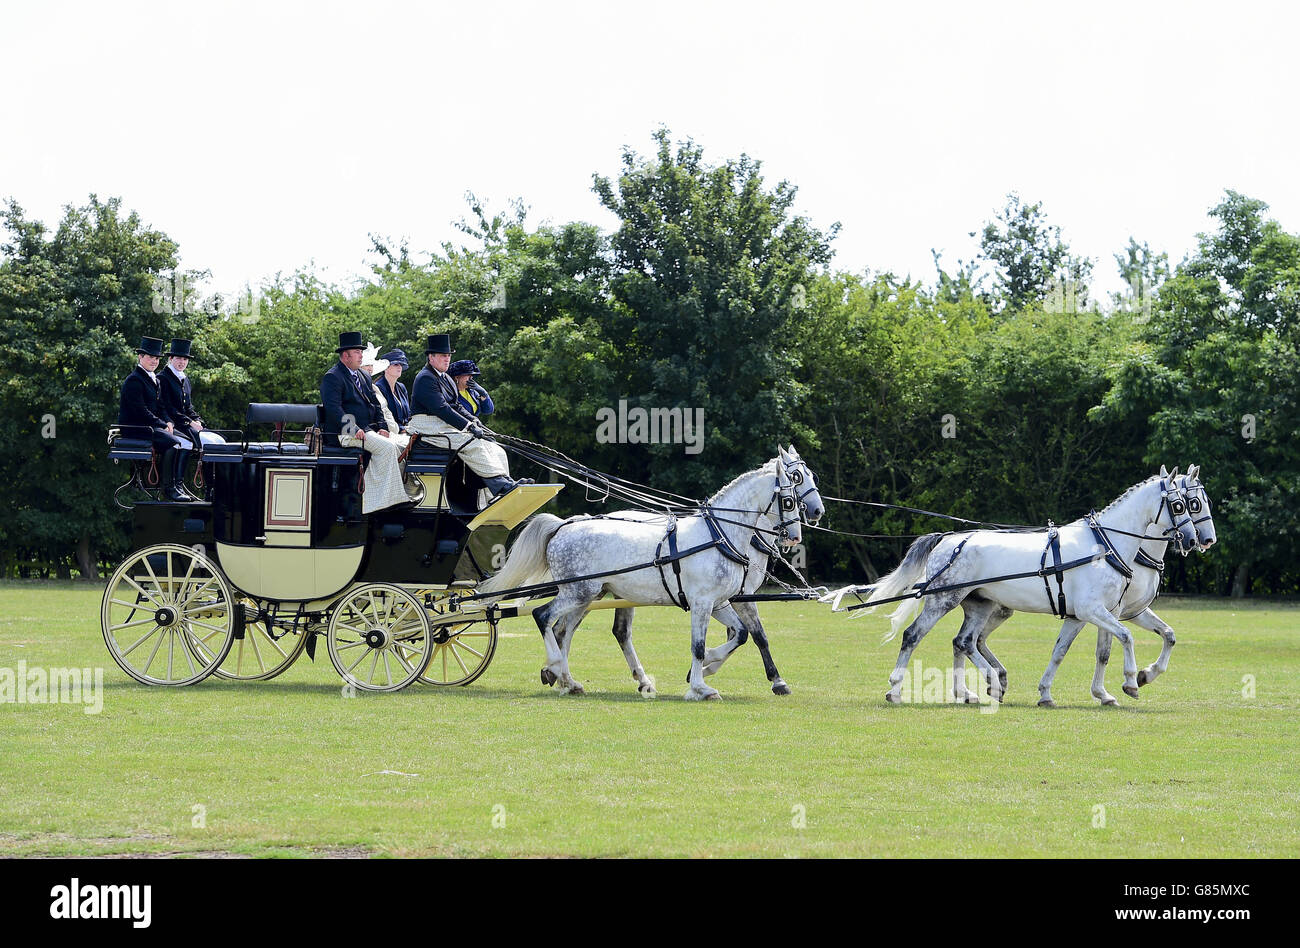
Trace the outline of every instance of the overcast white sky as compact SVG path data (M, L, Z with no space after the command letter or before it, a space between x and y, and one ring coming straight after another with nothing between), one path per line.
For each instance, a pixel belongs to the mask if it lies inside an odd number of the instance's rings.
M822 228L840 220L835 267L932 277L931 246L953 263L976 249L968 234L995 213L1009 190L1039 201L1077 252L1096 258L1100 290L1119 287L1111 257L1132 234L1180 260L1226 187L1264 199L1287 230L1300 232L1298 7L1282 3L882 3L564 2L348 3L22 3L0 0L4 85L0 106L0 192L52 226L66 204L115 195L181 244L184 266L213 270L213 288L229 289L313 262L335 281L366 273L368 232L407 238L413 250L436 250L465 210L463 192L472 190L498 208L517 195L531 205L531 222L585 220L612 228L591 189L591 173L616 174L625 144L647 154L657 125L694 138L714 161L747 153L762 160L770 183L784 177L799 187L798 210Z

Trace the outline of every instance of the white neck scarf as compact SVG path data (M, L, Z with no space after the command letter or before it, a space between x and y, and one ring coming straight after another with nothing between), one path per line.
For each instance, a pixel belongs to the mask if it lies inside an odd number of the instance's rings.
M173 364L169 362L168 367L174 375L178 378L182 380L186 377L184 372L177 370Z

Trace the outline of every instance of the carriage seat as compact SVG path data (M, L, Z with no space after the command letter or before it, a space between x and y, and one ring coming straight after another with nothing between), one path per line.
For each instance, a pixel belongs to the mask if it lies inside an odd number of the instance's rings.
M154 451L151 437L135 437L139 433L143 433L142 429L133 430L129 429L124 433L123 428L116 426L110 426L108 432L109 458L114 460L147 461L151 460Z

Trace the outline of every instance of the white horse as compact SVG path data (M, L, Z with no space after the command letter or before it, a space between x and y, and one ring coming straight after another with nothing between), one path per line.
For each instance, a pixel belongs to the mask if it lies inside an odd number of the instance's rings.
M1170 536L1166 533L1142 540L1134 565L1134 575L1118 607L1113 611L1118 618L1157 633L1162 638L1162 649L1156 661L1139 672L1137 678L1138 687L1148 684L1166 671L1172 649L1176 643L1175 631L1150 609L1150 605L1158 595ZM1196 535L1195 550L1206 551L1217 541L1209 497L1199 478L1200 468L1192 464L1185 475L1179 476L1177 468L1169 474L1162 465L1161 476L1166 477L1175 485L1180 496L1171 501L1170 511L1178 517L1190 516ZM1048 666L1039 685L1041 707L1056 707L1050 690L1060 665L1074 640L1085 624L1077 618L1067 618L1061 628ZM1090 693L1104 705L1116 705L1118 701L1105 690L1104 680L1106 667L1110 656L1111 634L1099 626L1098 631L1095 672ZM1186 555L1189 549L1182 547L1179 551Z
M1060 614L1097 625L1119 640L1124 649L1125 694L1138 697L1137 669L1132 636L1111 611L1119 605L1139 545L1150 528L1169 520L1167 534L1178 534L1188 547L1197 542L1191 519L1178 520L1169 507L1166 482L1158 474L1132 487L1099 513L1057 528L1055 550L1048 533L980 530L956 534L929 534L914 541L898 568L873 586L867 604L914 593L892 613L890 639L906 626L886 700L901 702L901 687L912 652L937 621L960 604L967 615L953 643L954 655L968 657L985 676L990 696L999 701L1005 691L1006 671L982 640L1014 611ZM969 701L977 700L961 687L954 667L954 691ZM837 602L855 586L827 596ZM924 595L915 585L925 583Z
M793 692L780 675L771 655L770 646L755 602L744 601L731 603L744 627L752 637L759 651L765 673L775 695L784 696ZM749 574L741 591L742 595L753 595L763 585L772 556L780 554L770 550L770 540L777 534L775 512L765 514L758 520L755 539L747 553L750 561ZM635 614L635 607L623 607L615 610L612 633L622 650L641 693L652 696L655 692L654 685L641 666L631 640L632 626ZM744 644L744 639L729 627L727 642L706 651L703 671L705 678L715 674L733 651Z
M559 588L556 598L533 612L546 648L547 661L541 672L544 684L560 683L560 694L581 694L584 687L569 674L568 654L575 631L590 604L607 592L640 605L677 605L691 612L691 665L685 697L689 700L718 699L718 692L704 683L706 665L713 671L760 626L743 618L729 600L745 591L756 567L751 561L752 540L758 530L772 530L782 545L792 548L802 540L800 515L814 523L825 513L812 473L793 450L780 448L778 456L757 470L742 474L707 500L698 514L679 518L635 510L563 520L544 513L533 518L516 539L499 573L478 586L479 593L495 593L555 580ZM632 648L629 637L620 644L641 692L654 691ZM717 617L729 630L729 640L714 649L705 649L709 617Z

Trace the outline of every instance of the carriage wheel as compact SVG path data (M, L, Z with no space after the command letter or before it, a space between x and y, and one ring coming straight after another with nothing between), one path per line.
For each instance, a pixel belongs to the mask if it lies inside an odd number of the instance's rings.
M497 643L497 619L485 619L434 627L433 633L434 646L429 665L419 680L423 683L439 686L466 686L482 675L492 660Z
M387 692L399 690L419 678L431 658L433 643L428 616L420 602L408 592L396 586L385 584L367 584L349 591L332 609L327 632L327 646L333 666L347 683L363 690Z
M175 544L159 544L134 552L121 563L108 581L101 606L101 623L104 640L116 664L131 677L145 684L178 686L196 683L211 674L226 658L234 638L236 602L220 569L209 558L193 549Z
M285 634L277 638L270 634L273 627L268 620L264 622L254 621L259 607L244 599L246 619L243 638L236 638L226 658L214 673L220 679L245 681L269 680L281 674L295 662L303 651L310 633L300 630L296 625Z

